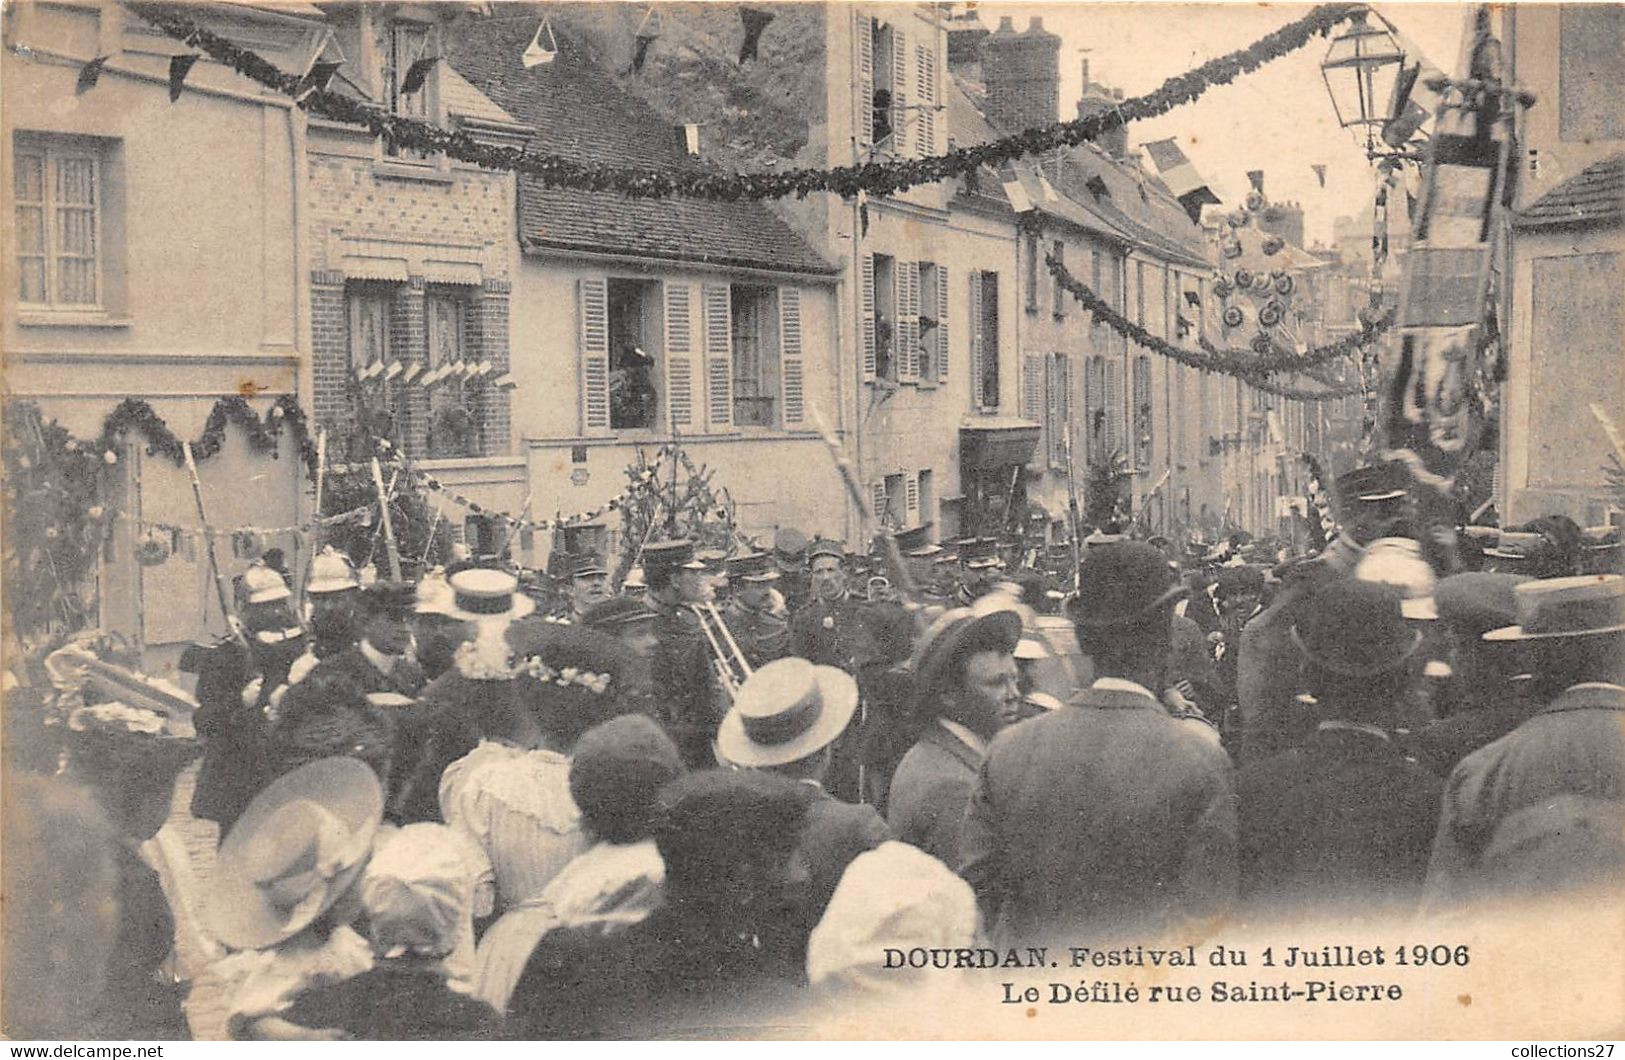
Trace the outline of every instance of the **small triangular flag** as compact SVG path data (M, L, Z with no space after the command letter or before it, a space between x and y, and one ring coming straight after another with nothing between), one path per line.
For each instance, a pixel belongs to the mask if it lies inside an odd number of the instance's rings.
M762 33L775 16L773 13L750 7L742 7L739 11L745 35L741 47L738 60L740 64L757 58L759 41Z
M1325 188L1326 172L1327 167L1323 164L1312 164L1311 167L1316 175L1320 187Z
M539 25L535 34L522 56L522 62L526 69L553 62L558 53L558 44L548 21L544 19Z
M677 127L676 133L679 147L687 154L691 156L697 156L700 152L700 126L696 123L686 123Z
M202 55L194 53L177 55L171 58L169 66L169 95L172 103L177 101L182 92L184 83L190 71Z
M422 89L432 69L439 60L439 56L426 56L413 62L407 71L401 83L400 92L404 95L409 95L417 92Z
M343 63L335 61L318 61L312 65L311 69L301 80L295 91L295 100L302 103L312 92L325 91L329 83Z
M81 94L97 86L104 65L112 57L108 55L98 56L87 63L80 70L76 84L76 94Z
M650 46L657 38L652 36L639 35L635 39L634 51L631 64L631 72L640 72L646 60L647 53Z

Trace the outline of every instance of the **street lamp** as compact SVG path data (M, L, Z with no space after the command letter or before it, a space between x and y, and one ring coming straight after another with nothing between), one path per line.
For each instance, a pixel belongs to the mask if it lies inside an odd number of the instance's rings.
M1331 43L1321 68L1340 126L1344 128L1365 127L1367 156L1377 158L1377 131L1393 117L1389 112L1406 57L1397 40L1384 24L1375 26L1368 22L1369 9L1362 9L1351 16L1349 24Z

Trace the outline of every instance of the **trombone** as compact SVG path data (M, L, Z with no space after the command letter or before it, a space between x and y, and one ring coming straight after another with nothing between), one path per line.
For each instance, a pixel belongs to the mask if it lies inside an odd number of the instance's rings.
M731 700L745 680L754 672L738 642L726 625L715 603L705 602L690 605L711 650L713 664L718 676Z

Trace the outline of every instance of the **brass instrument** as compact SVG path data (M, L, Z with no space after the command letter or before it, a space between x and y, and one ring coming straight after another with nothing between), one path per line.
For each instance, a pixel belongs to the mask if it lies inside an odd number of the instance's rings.
M753 669L736 639L728 628L714 602L690 604L711 650L713 664L719 678L731 701L744 681L752 674Z

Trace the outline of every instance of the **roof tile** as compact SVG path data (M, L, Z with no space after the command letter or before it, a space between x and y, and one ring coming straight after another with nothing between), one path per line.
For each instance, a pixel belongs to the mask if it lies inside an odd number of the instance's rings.
M1597 225L1616 224L1625 218L1625 153L1619 153L1596 163L1555 187L1518 213L1514 223L1524 228L1561 226L1575 224Z

